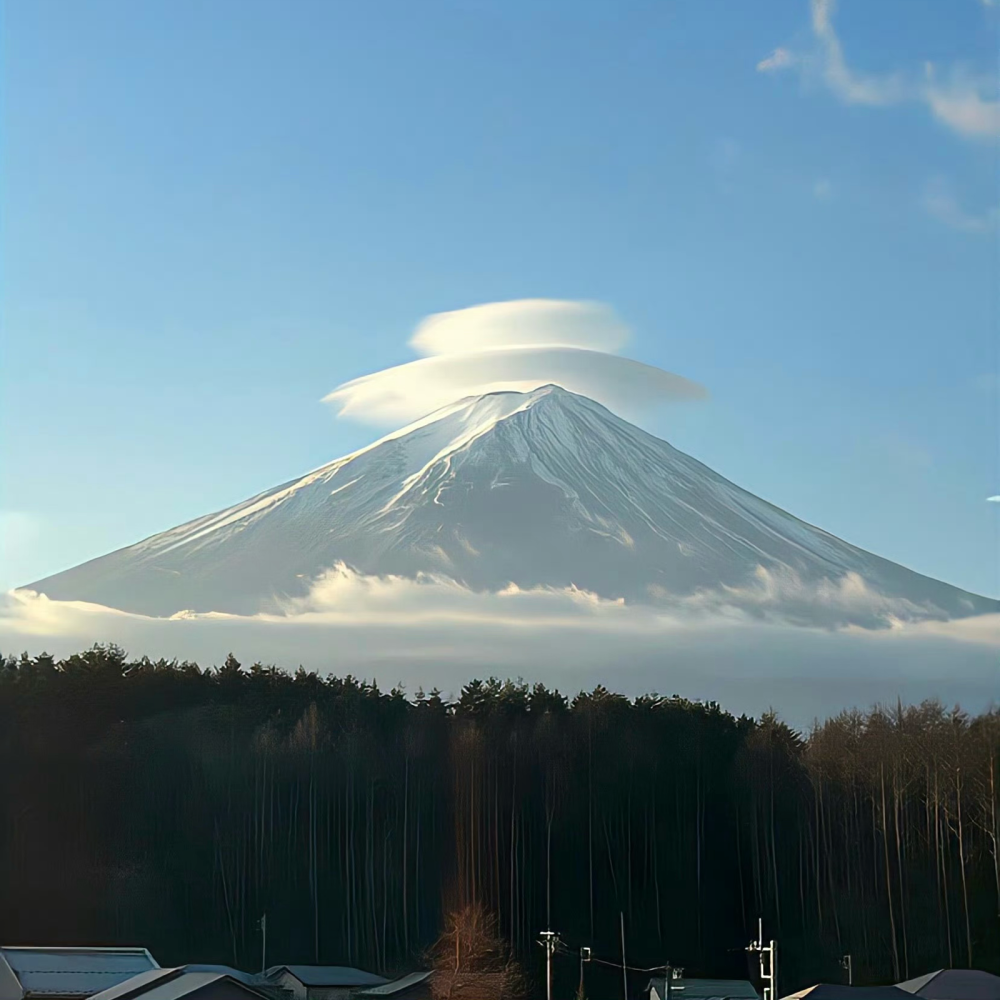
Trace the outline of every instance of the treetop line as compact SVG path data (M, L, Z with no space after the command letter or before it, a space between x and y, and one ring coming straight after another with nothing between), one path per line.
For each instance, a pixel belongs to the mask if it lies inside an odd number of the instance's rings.
M528 974L544 974L538 932L550 927L609 961L621 952L622 921L627 934L628 966L650 969L672 962L694 975L759 979L745 948L760 918L781 945L781 991L845 979L841 961L849 953L854 984L894 982L942 967L966 965L1000 972L1000 867L998 855L1000 712L970 715L935 703L846 712L800 735L772 715L739 718L714 705L652 695L629 699L601 688L569 698L536 684L472 680L451 703L436 693L383 692L359 680L241 665L231 656L218 670L169 661L131 660L116 647L97 647L56 662L52 657L6 657L0 666L0 932L6 941L144 943L162 963L221 962L252 969L260 960L259 916L267 912L268 953L278 961L358 965L391 975L424 961L456 915L478 906ZM577 991L577 960L553 961L554 996ZM593 963L594 988L622 993L622 972ZM632 993L644 986L637 972L627 980Z

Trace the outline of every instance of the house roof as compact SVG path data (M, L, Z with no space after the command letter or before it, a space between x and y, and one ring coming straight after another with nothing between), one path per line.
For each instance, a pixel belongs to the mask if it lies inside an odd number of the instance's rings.
M900 989L928 1000L1000 1000L1000 977L989 973L976 970L953 969L938 971L897 984Z
M838 984L817 984L786 996L783 1000L906 1000L906 994L896 986L883 986L857 987Z
M225 982L247 992L248 1000L260 997L250 983L252 976L226 967L214 967L225 971L213 971L213 967L204 967L197 971L192 971L190 966L166 969L159 969L144 973L99 994L93 1000L132 1000L137 997L143 1000L179 1000L202 988L218 982Z
M212 972L227 976L251 987L255 986L260 980L260 975L248 973L225 965L203 964L188 964L180 968L185 972Z
M902 982L897 984L898 988L905 990L911 993L918 994L931 980L940 975L945 970L940 970Z
M697 1000L708 1000L708 998L735 998L735 1000L759 1000L759 995L751 983L745 980L702 979L681 978L670 980L670 994L680 1000L684 998L697 998ZM666 993L666 981L664 976L651 978L646 991L656 988L662 998Z
M431 970L411 973L398 979L359 992L358 996L367 998L390 997L395 996L426 981L432 975Z
M141 997L145 1000L154 989L158 989L168 982L176 983L183 976L194 974L214 976L212 980L188 979L178 985L187 991L220 978L229 978L253 989L257 980L257 976L223 965L206 965L193 964L184 966L163 969L158 968L136 976L104 991L99 995L101 1000L130 1000Z
M151 985L175 974L176 970L172 968L156 968L136 975L110 987L98 994L102 1000L126 1000L141 993Z
M31 947L27 946L2 946L0 950L0 1000L20 1000L24 997L91 996L141 973L159 968L146 948ZM13 990L12 976L19 991L15 996L8 996Z
M386 984L388 980L382 977L366 971L350 967L305 965L282 965L269 968L266 973L266 978L272 981L286 971L305 986L310 987L372 987Z

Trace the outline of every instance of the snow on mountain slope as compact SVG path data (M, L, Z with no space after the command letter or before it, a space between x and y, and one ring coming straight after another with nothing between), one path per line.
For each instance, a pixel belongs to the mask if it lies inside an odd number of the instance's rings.
M761 577L823 587L859 577L871 592L906 603L916 617L954 617L1000 610L1000 604L928 578L851 545L751 495L663 441L622 420L597 403L551 385L526 393L497 393L458 401L348 456L255 497L30 585L53 599L81 600L160 617L184 610L254 613L279 607L284 599L303 596L324 572L341 562L364 574L445 575L477 590L501 590L507 585L577 587L606 597L645 602L754 585Z

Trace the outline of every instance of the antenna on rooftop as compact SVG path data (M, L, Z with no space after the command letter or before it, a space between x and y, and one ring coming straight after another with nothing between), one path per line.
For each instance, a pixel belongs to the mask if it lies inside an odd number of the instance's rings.
M760 977L765 984L763 988L763 1000L777 1000L777 942L772 939L765 945L763 935L762 918L758 918L758 937L750 943L746 950L751 953L755 952L759 954L760 972Z
M668 962L664 968L664 975L665 987L663 1000L670 1000L673 993L683 991L685 987L682 985L684 968L673 966ZM677 985L673 985L676 980Z
M846 954L841 958L840 963L841 967L847 972L848 983L849 987L853 985L853 977L852 958L851 954Z

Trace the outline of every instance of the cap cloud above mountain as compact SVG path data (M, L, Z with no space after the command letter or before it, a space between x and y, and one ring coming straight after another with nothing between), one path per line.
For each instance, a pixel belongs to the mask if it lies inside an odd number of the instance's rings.
M519 347L573 347L611 353L621 350L630 340L630 331L611 308L601 303L542 299L527 299L492 303L431 315L420 323L410 341L410 346L424 356L465 353L471 351Z
M416 419L459 398L499 391L527 392L549 382L590 397L633 419L648 407L672 401L706 398L705 387L666 371L613 353L625 346L630 332L610 307L598 303L540 299L529 299L493 303L432 315L420 323L409 343L423 358L342 383L323 399L338 408L339 414L371 423L392 425Z

